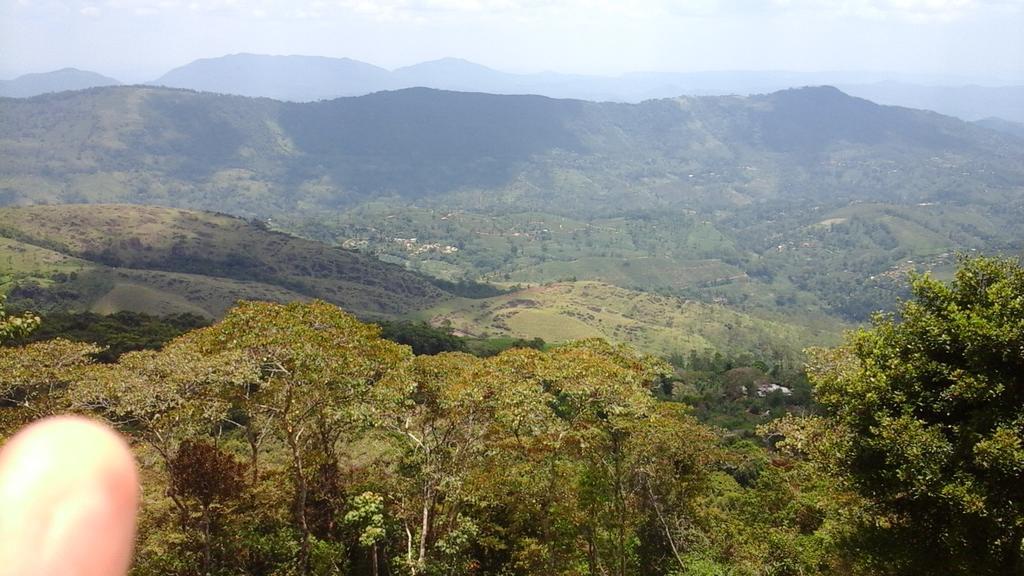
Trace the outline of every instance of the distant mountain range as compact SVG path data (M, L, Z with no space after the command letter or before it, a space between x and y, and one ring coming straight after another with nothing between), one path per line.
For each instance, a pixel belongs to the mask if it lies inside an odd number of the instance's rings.
M788 88L817 85L835 85L849 94L885 104L932 110L971 121L991 117L1024 123L1024 86L968 86L938 85L938 79L906 77L895 83L890 75L878 73L828 72L808 73L777 71L719 71L680 73L640 72L614 77L604 77L553 73L519 74L507 73L461 59L448 58L391 70L347 58L238 54L199 60L172 70L148 84L228 94L302 102L363 95L379 91L418 87L499 94L530 94L595 101L633 102L684 95L746 95L772 92ZM68 70L45 74L30 75L0 84L0 95L21 96L119 83L112 79L93 74L90 81L73 77Z
M78 90L102 86L120 85L118 80L93 72L80 70L73 68L66 68L45 73L35 73L23 75L11 80L0 80L0 97L30 97L47 93L71 90Z
M177 274L215 273L204 309L214 316L251 282L259 284L259 297L290 298L291 292L343 302L353 310L448 321L466 334L544 337L571 325L564 338L601 334L661 351L684 346L662 336L692 327L694 316L669 317L693 298L760 317L830 331L841 321L858 321L896 301L907 271L950 268L959 250L1020 254L1024 248L1024 139L933 112L876 104L830 87L791 89L763 95L676 97L631 104L414 88L304 103L146 86L117 86L0 101L0 205L42 205L32 210L0 212L0 229L18 224L0 264L14 276L57 257L39 248L108 267L100 274L78 274L71 287L88 308L109 310L138 301L177 304L198 299ZM293 242L256 233L232 219L215 227L231 232L230 253L204 248L196 238L227 246L215 228L164 212L77 208L40 235L25 236L67 203L156 205L221 212L364 252L401 267L374 269L367 261ZM402 267L456 284L463 279L516 283L564 282L561 288L481 303L444 303L445 296L400 273ZM747 320L725 322L713 347L741 345ZM607 286L660 293L641 318L629 303L640 297ZM132 238L154 222L172 222L150 240ZM88 248L67 249L75 229L87 229ZM41 284L89 265L76 261L67 271L38 273ZM351 290L315 279L361 279ZM394 300L373 293L404 285ZM109 231L117 227L131 233L114 242ZM580 308L587 293L606 299ZM661 329L636 332L662 317ZM709 308L700 323L723 317Z
M975 120L993 116L1024 123L1024 87L940 86L888 81L883 74L826 72L818 73L801 73L778 71L720 71L681 73L638 72L615 77L587 76L555 73L515 74L503 72L461 59L449 58L419 64L390 71L354 60L303 56L274 56L239 54L199 60L174 70L151 83L156 85L296 101L310 101L412 87L505 94L530 94L597 101L639 102L643 100L688 95L748 95L810 85L836 85L849 94L885 104L932 110L967 120Z
M254 97L266 97L280 100L309 101L364 94L396 87L388 70L352 59L299 56L270 56L239 54L219 58L201 59L171 71L151 83L155 85Z
M985 87L981 86L928 86L891 82L881 82L865 85L849 85L841 83L836 85L848 93L882 104L895 105L913 108L933 110L948 115L972 121L995 117L1019 123L1024 122L1024 86Z
M995 117L988 117L974 122L977 125L1002 132L1024 139L1024 123L1014 122Z
M255 216L329 212L386 196L423 199L460 195L481 203L575 212L580 201L590 210L619 211L622 206L707 208L778 199L899 199L918 202L983 195L987 198L1024 183L1024 141L935 113L878 105L829 87L797 89L750 97L712 96L651 100L636 104L600 103L533 96L506 96L416 88L312 103L293 103L148 87L107 87L4 102L0 117L0 203L51 202L114 202L157 203Z

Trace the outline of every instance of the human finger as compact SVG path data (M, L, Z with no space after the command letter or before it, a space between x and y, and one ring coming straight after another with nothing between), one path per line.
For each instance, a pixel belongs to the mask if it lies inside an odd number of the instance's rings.
M45 419L28 426L10 439L0 452L0 576L41 576L45 575L106 576L126 574L132 553L138 497L138 478L133 456L124 440L115 432L100 423L80 417L65 416Z

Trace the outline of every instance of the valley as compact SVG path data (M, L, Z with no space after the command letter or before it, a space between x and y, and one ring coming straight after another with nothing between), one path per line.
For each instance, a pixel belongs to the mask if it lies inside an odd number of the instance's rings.
M1022 0L524 1L515 0L69 1L16 0L0 5L0 573L170 576L1024 576L1024 35Z
M738 353L758 349L766 355L793 355L814 341L833 341L837 332L758 319L720 305L642 293L601 282L574 282L510 288L507 294L485 298L461 298L433 284L431 278L369 256L280 233L236 218L178 209L124 205L66 205L0 209L0 263L4 264L3 286L9 291L9 305L44 312L93 312L108 314L123 311L163 315L188 313L211 319L220 317L239 300L302 301L321 299L350 310L365 320L416 318L473 338L541 338L552 343L599 336L662 355L714 352Z
M0 211L4 289L27 308L195 314L218 318L238 299L298 300L325 299L368 319L421 319L467 334L558 341L596 335L663 355L688 351L796 355L808 344L834 342L841 332L907 296L907 274L930 271L947 278L960 254L1021 254L1024 250L1024 141L934 113L877 105L822 86L749 97L689 97L620 104L413 89L303 104L146 87L107 87L0 102L0 202L17 207Z

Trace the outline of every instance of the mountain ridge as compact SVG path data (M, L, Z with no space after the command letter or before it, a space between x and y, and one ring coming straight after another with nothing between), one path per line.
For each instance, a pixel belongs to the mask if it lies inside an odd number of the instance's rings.
M155 293L166 303L197 301L193 307L176 311L203 311L206 316L219 316L238 298L255 297L280 300L320 298L338 304L369 318L394 316L435 305L450 296L423 278L370 257L266 229L263 225L212 213L161 207L108 204L54 206L0 207L0 237L23 246L8 247L8 253L24 253L34 247L76 260L77 275L83 278L92 272L107 289L85 304L96 307L105 301L151 301ZM33 265L21 264L21 280L34 279L50 285L61 267L51 268L48 263L65 259L40 254ZM14 281L19 277L18 267L13 267ZM131 311L154 312L144 307ZM69 281L65 270L61 282Z
M152 83L166 86L208 90L215 87L222 93L270 97L296 101L311 101L419 86L443 89L504 94L532 94L597 101L639 102L644 100L690 95L746 95L770 92L801 86L826 84L837 85L850 94L867 98L878 103L934 110L971 121L992 115L1024 123L1024 86L967 86L961 81L934 84L939 80L909 78L897 81L889 73L752 71L652 72L631 72L617 76L594 76L551 72L529 73L509 73L460 58L448 57L389 70L353 59L295 55L281 56L250 54L233 54L225 56L201 59L177 68L177 72L205 67L211 68L208 78L163 77ZM232 84L224 80L237 72L235 64L242 58L248 60L249 76ZM287 58L301 74L272 65ZM374 69L371 75L351 74L351 68ZM333 69L326 62L334 62L337 69ZM323 66L309 66L318 61Z
M846 92L882 104L932 110L973 122L992 115L1024 123L1024 85L976 85L968 79L902 75L889 73L758 71L630 72L615 76L597 76L554 72L508 73L461 58L450 57L389 69L346 57L238 53L196 60L177 67L146 84L302 102L368 94L379 91L421 86L439 89L506 94L534 94L560 98L637 103L645 100L691 95L749 95L811 85L835 85ZM84 85L59 87L12 95L29 96L37 93L88 87ZM109 79L93 84L117 84Z
M15 97L20 98L37 96L41 94L73 90L79 90L102 86L121 85L116 79L93 72L68 67L48 72L25 74L10 80L0 80L0 97Z
M149 87L114 87L5 101L0 110L0 169L0 203L99 201L164 204L260 217L333 211L381 196L427 199L456 196L497 206L517 202L524 210L585 199L591 209L616 209L624 201L639 207L704 207L780 198L844 197L859 199L904 197L921 203L953 195L962 199L991 190L1010 190L1024 179L1024 147L1018 139L933 113L877 105L830 88L806 88L748 97L686 97L629 104L442 91L417 88L304 104ZM957 171L977 174L971 179L956 177Z

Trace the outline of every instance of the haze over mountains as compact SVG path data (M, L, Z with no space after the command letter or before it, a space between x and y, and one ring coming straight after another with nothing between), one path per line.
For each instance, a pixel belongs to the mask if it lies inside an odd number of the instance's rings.
M557 73L511 74L453 57L390 70L348 58L236 54L215 58L200 59L170 71L149 84L220 93L302 102L414 87L501 94L530 94L597 101L638 102L648 99L693 95L748 95L810 85L835 85L848 93L880 103L932 110L972 121L993 116L1019 123L1024 122L1024 86L979 86L948 78L863 72L712 71L683 73L637 72L615 77L589 76ZM118 84L116 80L92 74L87 80L64 71L27 76L0 83L0 95L23 97L49 92Z
M71 90L78 90L101 86L120 85L118 80L93 72L80 70L72 68L65 68L56 71L23 75L11 80L0 80L0 97L29 97L47 93Z
M860 96L881 103L928 109L970 120L993 116L1024 123L1024 87L941 86L933 79L921 78L892 82L889 74L837 72L801 73L778 71L718 71L679 73L637 72L615 77L604 77L553 73L515 74L503 72L462 59L450 58L421 63L391 71L355 60L300 56L235 55L199 60L171 71L151 83L158 85L224 93L298 101L308 101L412 87L505 94L531 94L598 101L638 102L646 99L693 95L757 94L810 85L832 84L855 96Z
M133 86L100 88L3 101L0 112L0 204L131 203L216 211L256 219L277 228L354 250L446 282L570 283L555 291L476 304L463 301L438 314L465 330L542 338L555 327L576 326L566 337L600 334L666 350L664 337L639 337L689 298L730 307L761 322L781 321L831 333L895 302L908 270L952 268L957 250L1020 252L1024 244L1024 140L931 112L878 105L829 87L795 89L754 96L677 97L631 104L444 91L416 88L302 104L165 88ZM637 289L681 300L655 301L642 316L628 305ZM607 299L600 312L578 307L583 289ZM739 344L743 331L725 332L719 342Z
M144 87L114 87L6 102L0 110L3 197L5 202L102 200L168 204L258 216L336 210L387 194L426 199L455 194L474 196L480 204L567 208L566 201L586 201L591 210L618 210L624 200L636 207L683 206L733 206L755 201L804 198L902 199L920 202L988 193L1024 176L1024 142L933 113L879 106L830 88L810 88L750 97L691 97L622 104L412 89L302 104Z

